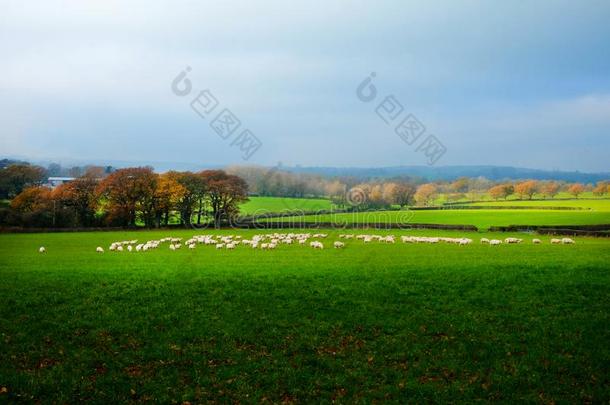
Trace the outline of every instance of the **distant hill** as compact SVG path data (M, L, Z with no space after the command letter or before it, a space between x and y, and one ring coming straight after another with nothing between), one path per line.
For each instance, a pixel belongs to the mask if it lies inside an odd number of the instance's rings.
M421 179L425 181L446 180L453 180L460 177L477 177L481 176L495 181L525 179L550 180L561 180L570 182L594 183L604 180L610 180L610 172L587 173L576 171L560 171L522 168L507 166L474 165L470 166L405 166L361 168L357 167L329 167L281 166L281 170L296 173L307 173L333 177L352 177L360 179L407 177ZM59 159L30 159L20 156L9 156L8 159L0 159L0 168L11 163L28 161L45 167L54 162L61 162L63 166L93 164L105 166L111 165L116 168L151 165L157 172L164 172L170 170L187 170L196 171L204 169L219 169L231 165L226 165L184 162L134 161L105 160Z
M386 178L407 176L412 177L417 177L428 180L453 180L460 177L477 177L482 176L491 180L526 179L549 180L560 180L572 182L594 183L598 181L610 179L610 172L602 173L584 173L576 171L555 171L521 168L506 166L442 166L438 167L418 166L406 166L375 168L347 168L325 167L300 167L282 167L283 170L299 173L308 173L326 176L347 176L359 178Z

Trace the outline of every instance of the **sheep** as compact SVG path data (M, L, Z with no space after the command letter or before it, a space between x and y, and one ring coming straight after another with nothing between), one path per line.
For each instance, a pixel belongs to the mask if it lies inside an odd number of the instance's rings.
M119 246L115 249L120 252L122 252L124 250L122 245Z
M414 241L413 237L409 236L401 236L401 241L404 243L413 243Z
M227 243L226 246L226 248L231 250L235 248L236 244L234 243Z
M502 244L502 241L501 240L493 239L491 240L490 240L489 244L492 245L498 245Z
M100 253L104 253L104 249L103 248L98 246L96 249L96 252Z
M216 249L221 249L225 247L225 244L223 243L218 243L215 245Z
M344 243L339 241L335 241L333 245L335 249L336 248L342 248L346 245Z
M170 243L169 248L170 250L174 251L176 250L176 246L172 243Z
M573 239L569 238L562 238L561 241L562 244L573 244L576 242Z
M127 249L130 253L133 249L132 245L128 245L127 248Z
M43 246L42 246L38 249L39 253L46 253L46 248Z
M507 243L511 244L514 243L521 243L522 241L522 239L510 237L508 238L506 238L504 242Z
M489 244L490 242L490 240L486 238L481 238L480 241L481 244Z
M541 244L541 240L536 238L534 238L533 240L532 238L532 243L535 244Z
M554 238L552 239L551 240L551 244L561 244L562 240L561 242L561 239Z
M196 248L196 245L194 244L189 244L188 247L188 249L192 249L191 250Z

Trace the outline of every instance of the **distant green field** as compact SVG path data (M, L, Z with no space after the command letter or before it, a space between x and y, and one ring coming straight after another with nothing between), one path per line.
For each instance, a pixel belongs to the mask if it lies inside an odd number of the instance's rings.
M608 195L602 196L603 197L596 196L591 192L584 192L577 198L582 199L591 199L608 198ZM566 192L560 192L553 198L554 200L563 199L572 199L576 198L573 195ZM486 193L476 195L476 200L481 200L487 202L496 202L488 193ZM434 203L439 205L448 202L446 194L439 194ZM451 202L463 202L470 201L472 197L467 193L464 198L458 200L454 200ZM520 196L514 194L509 196L506 201L511 201L518 200ZM542 194L536 194L532 197L535 199L544 199L547 197ZM498 201L504 201L503 199Z
M522 201L503 201L481 202L472 203L468 205L487 206L514 206L535 207L539 206L550 207L579 207L599 211L610 211L610 199L580 199L576 200L544 200Z
M330 200L324 199L294 198L274 197L250 197L248 202L240 205L240 215L251 215L269 213L276 213L288 211L295 211L297 210L306 211L331 210L331 204Z
M260 221L280 221L289 223L301 221L310 222L330 222L339 224L348 223L418 223L474 225L481 229L486 229L492 226L523 225L577 225L610 224L610 211L580 211L500 209L496 210L491 209L463 210L457 209L453 210L417 211L412 210L329 214L321 215L308 215L300 217L295 216L282 218L264 219Z
M400 403L465 403L482 402L609 403L608 368L610 361L610 240L578 237L575 245L551 245L544 236L542 245L524 244L493 247L486 245L364 244L356 239L348 240L344 249L328 248L339 232L331 231L323 251L297 245L282 245L270 252L239 246L233 251L204 246L172 252L164 245L157 250L139 253L95 253L95 247L126 239L146 240L166 236L191 237L196 230L0 235L0 403L203 403L207 402ZM462 236L482 236L460 232L404 231L392 234ZM219 233L251 236L255 231L228 230ZM36 252L40 245L48 247L46 255ZM485 234L502 238L513 235Z

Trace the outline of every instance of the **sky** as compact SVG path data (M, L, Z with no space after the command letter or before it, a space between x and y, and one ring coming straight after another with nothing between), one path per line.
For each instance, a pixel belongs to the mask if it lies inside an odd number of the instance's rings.
M194 163L204 165L247 164L358 167L413 165L507 165L531 168L610 172L610 1L559 1L496 2L482 1L254 1L0 1L0 155L34 159ZM409 145L394 130L408 116L414 117L426 130ZM358 87L372 73L375 98L369 102L358 96ZM228 109L240 123L239 127L221 125ZM434 156L428 156L424 147L430 138L439 143ZM190 84L176 78L187 69L186 78ZM387 104L390 96L402 106ZM201 99L203 90L214 97Z

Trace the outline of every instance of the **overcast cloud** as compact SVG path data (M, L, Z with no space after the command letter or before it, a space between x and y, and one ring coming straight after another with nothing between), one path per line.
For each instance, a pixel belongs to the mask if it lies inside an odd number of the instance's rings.
M44 158L108 159L138 161L175 161L211 164L243 163L240 152L212 131L208 122L189 109L189 97L174 96L169 84L187 65L193 69L189 76L195 89L209 88L264 144L250 162L332 166L385 166L426 164L425 157L401 141L374 113L375 103L366 104L357 99L355 89L372 70L378 74L374 82L381 97L392 94L447 146L447 151L438 165L485 164L588 171L609 171L610 135L610 1L483 2L473 1L424 2L388 1L214 1L129 2L99 1L0 1L0 154Z

